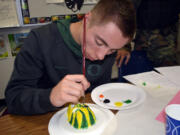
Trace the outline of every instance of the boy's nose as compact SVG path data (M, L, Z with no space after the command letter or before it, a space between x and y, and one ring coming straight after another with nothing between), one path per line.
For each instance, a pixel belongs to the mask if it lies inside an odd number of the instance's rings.
M98 52L97 56L98 60L103 60L104 58L108 53L108 49L103 49L99 52Z
M106 55L98 54L98 60L103 60L105 56Z

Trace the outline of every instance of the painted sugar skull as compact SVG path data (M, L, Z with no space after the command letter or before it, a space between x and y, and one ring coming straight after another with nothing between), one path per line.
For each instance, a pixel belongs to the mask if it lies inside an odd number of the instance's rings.
M75 128L78 129L85 129L95 124L96 120L96 118L93 111L85 104L77 104L73 106L70 104L67 111L67 115L68 121L70 124L71 125Z

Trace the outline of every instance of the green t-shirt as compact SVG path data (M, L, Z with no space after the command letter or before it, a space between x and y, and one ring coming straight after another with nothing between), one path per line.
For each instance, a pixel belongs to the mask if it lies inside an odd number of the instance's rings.
M59 20L57 23L58 29L62 36L62 39L63 37L65 43L66 43L73 53L75 53L77 56L82 57L81 45L80 45L74 40L70 31L70 24L79 20L75 19L65 19L63 20Z

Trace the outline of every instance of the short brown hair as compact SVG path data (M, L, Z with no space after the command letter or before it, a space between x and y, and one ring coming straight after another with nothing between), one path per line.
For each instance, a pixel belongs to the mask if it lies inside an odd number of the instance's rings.
M92 10L91 12L92 14L92 20L91 24L104 24L108 22L114 22L122 32L124 37L128 37L131 41L134 37L134 35L136 31L136 14L134 6L132 2L128 0L100 0Z

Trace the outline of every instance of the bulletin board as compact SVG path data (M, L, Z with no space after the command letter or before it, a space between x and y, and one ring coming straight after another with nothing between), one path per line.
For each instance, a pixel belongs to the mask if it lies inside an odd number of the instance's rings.
M57 15L71 14L86 13L91 10L94 6L96 4L91 4L83 5L80 11L74 12L67 8L65 4L66 3L59 3L61 4L53 3L47 3L46 0L28 0L29 9L30 15L30 17L45 17Z

